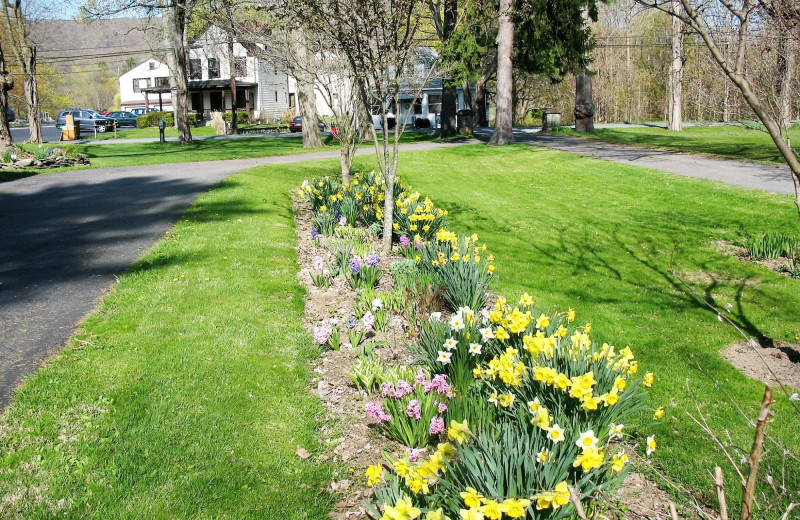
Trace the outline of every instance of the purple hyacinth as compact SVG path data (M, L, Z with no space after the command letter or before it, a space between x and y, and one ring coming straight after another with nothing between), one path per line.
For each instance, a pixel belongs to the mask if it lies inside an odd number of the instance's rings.
M383 408L379 403L371 402L366 404L366 412L368 417L376 420L382 424L391 421L391 416L387 414Z
M350 260L349 265L352 274L356 275L360 274L363 264L363 260L357 255Z
M380 261L379 255L375 252L372 252L371 254L367 256L366 260L366 264L371 267L377 267Z
M420 239L415 241L415 248L418 250L422 249L424 245L424 241Z
M430 435L438 435L444 432L445 428L444 420L440 417L432 417L429 430Z
M312 227L311 230L311 238L312 240L316 240L317 239L319 234L318 230L314 227Z
M403 247L407 247L410 245L410 241L407 235L406 236L405 234L401 236L399 240L401 246Z
M337 209L335 213L335 220L339 220L341 218L342 214L340 209Z

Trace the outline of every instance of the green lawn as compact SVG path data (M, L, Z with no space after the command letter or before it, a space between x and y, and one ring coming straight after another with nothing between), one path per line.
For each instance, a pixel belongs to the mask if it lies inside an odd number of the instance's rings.
M325 410L307 389L310 365L318 350L302 326L304 292L297 284L296 238L288 191L302 179L289 167L240 173L199 199L168 236L131 269L84 324L75 342L28 380L0 420L0 518L196 519L325 519L333 499L323 490L334 470L314 457L305 461L293 454L298 446L319 454L317 432Z
M684 127L683 132L671 132L659 127L641 127L598 129L596 134L580 134L569 129L561 130L558 134L599 140L612 143L640 146L687 153L693 153L740 160L781 164L785 164L784 160L768 134L763 131L738 125L719 125ZM793 143L800 141L800 129L795 128L790 131L790 137Z
M82 133L81 135L83 139L113 140L118 139L148 138L159 139L159 131L157 127L143 128L130 128L126 127L122 129L118 129L116 138L113 132L98 133L96 137L92 134ZM193 136L207 136L216 135L215 128L210 126L191 127L191 132ZM177 129L173 127L167 127L165 130L165 137L177 137L178 133Z

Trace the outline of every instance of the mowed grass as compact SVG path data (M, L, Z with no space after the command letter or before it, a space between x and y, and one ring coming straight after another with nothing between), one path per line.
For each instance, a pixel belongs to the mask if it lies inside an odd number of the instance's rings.
M664 404L667 416L653 425L649 414L637 428L640 447L645 435L655 434L659 447L653 457L659 469L678 485L676 496L688 488L712 505L716 501L710 473L717 464L725 468L730 506L738 503L741 487L737 476L714 442L686 414L699 416L698 405L713 430L728 446L736 461L749 450L754 433L725 395L729 395L755 420L765 385L742 375L721 357L720 350L741 338L691 295L672 274L673 270L705 299L727 313L749 336L794 342L800 331L800 282L719 252L720 243L740 242L746 234L779 231L800 236L798 216L790 198L520 145L500 148L475 145L433 152L406 153L400 159L401 174L413 187L450 212L450 228L461 233L477 233L497 258L497 292L514 300L526 291L550 309L576 308L579 323L592 322L594 341L606 341L620 348L630 345L640 360L642 372L653 371L656 378L649 404L654 408ZM800 488L800 464L782 453L770 440L759 492L772 493L763 480L768 474L790 491L795 502ZM795 457L800 453L799 417L783 394L776 392L775 418L767 432ZM783 511L758 512L760 518L778 518ZM369 161L361 160L361 168L373 168Z
M333 499L323 489L331 479L332 468L314 457L304 461L295 454L298 445L318 455L317 432L325 411L308 389L310 366L318 351L303 326L304 292L297 284L296 238L288 191L303 179L289 167L240 173L198 199L174 229L121 278L66 349L23 384L9 408L0 417L0 519L72 518L77 519L245 519L326 518Z
M692 153L731 159L776 164L785 164L784 159L767 133L756 129L733 124L729 125L701 126L684 127L683 132L673 132L657 127L639 127L598 129L596 134L581 134L568 129L560 131L558 134L599 140L611 143L639 146L686 153ZM790 137L793 143L800 139L800 129L790 129Z
M116 139L123 139L144 138L159 139L159 129L156 127L140 128L124 127L118 129L116 138L113 132L98 133L96 137L91 133L82 132L81 137L85 139L111 140ZM211 136L216 134L215 128L211 126L200 126L191 128L192 137L201 136ZM178 130L172 126L165 128L165 137L178 137Z

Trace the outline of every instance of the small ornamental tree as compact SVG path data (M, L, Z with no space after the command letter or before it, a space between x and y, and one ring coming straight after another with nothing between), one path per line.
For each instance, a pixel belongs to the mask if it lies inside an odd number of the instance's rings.
M391 141L389 131L389 113L400 108L401 88L418 94L433 69L433 62L421 82L408 78L407 68L414 68L415 35L422 22L423 0L380 0L365 2L358 0L296 0L293 4L301 19L307 26L330 36L334 52L348 61L355 79L353 86L355 95L380 118L381 128L379 137L374 126L370 125L379 167L385 181L385 197L383 213L383 249L387 251L391 249L395 183L399 154L399 141L407 121L396 120L397 126Z

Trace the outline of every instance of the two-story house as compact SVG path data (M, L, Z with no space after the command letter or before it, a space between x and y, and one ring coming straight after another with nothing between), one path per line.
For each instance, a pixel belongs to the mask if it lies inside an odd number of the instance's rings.
M293 80L265 60L249 53L247 49L235 41L233 45L233 54L229 57L227 33L212 25L201 37L191 43L188 54L189 98L189 110L208 120L212 111L230 111L232 106L230 67L232 63L236 82L236 100L237 110L246 112L253 116L260 115L271 118L278 116L297 103ZM170 73L160 74L160 70L168 70L166 66L155 60L148 60L120 77L121 107L126 110L137 107L172 109L170 94ZM154 62L159 76L144 74Z

